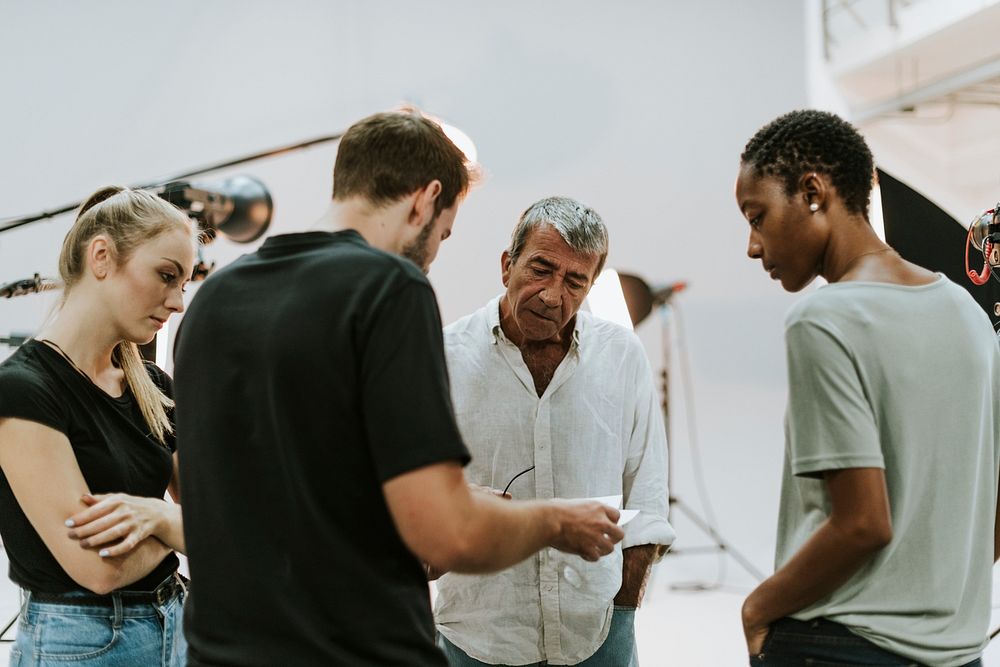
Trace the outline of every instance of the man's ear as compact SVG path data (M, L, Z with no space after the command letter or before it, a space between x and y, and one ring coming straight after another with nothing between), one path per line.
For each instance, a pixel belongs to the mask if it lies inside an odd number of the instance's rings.
M96 279L102 280L109 275L114 265L115 259L114 247L108 238L104 234L100 234L92 238L88 244L87 251L87 262L90 270Z
M503 285L507 288L510 277L511 267L513 262L509 253L507 250L502 252L501 259L502 281Z
M439 180L434 179L416 192L407 222L420 228L427 224L435 218L435 205L442 191L442 185Z

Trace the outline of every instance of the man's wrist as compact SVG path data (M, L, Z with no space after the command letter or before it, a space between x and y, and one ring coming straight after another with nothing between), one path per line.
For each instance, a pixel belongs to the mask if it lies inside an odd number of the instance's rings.
M618 607L638 608L640 602L639 597L640 597L639 592L622 590L614 597L613 604Z
M623 549L622 585L615 599L615 605L639 608L640 606L656 555L659 544L640 544Z
M553 546L558 540L562 534L564 521L562 509L557 503L550 501L541 501L541 508L545 530L545 542L547 546Z

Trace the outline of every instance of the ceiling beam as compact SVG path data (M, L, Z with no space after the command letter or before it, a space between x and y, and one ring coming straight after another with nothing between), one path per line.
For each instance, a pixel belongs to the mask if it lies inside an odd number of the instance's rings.
M860 124L878 117L914 108L925 103L938 100L972 86L980 84L1000 76L1000 59L996 59L918 87L906 93L872 105L852 109L852 121Z

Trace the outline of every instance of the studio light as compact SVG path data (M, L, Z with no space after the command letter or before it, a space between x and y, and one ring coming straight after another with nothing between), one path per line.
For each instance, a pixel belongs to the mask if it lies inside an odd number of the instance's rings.
M660 285L651 286L641 278L631 274L619 273L618 275L624 297L633 326L637 325L648 317L654 307L666 304L673 295L687 288L687 283L683 281L677 281Z
M605 269L596 280L588 297L589 310L596 316L632 329L645 321L655 308L659 311L661 354L660 388L662 400L661 405L667 438L667 457L668 521L673 522L675 511L680 511L713 541L711 545L689 548L687 552L717 551L733 558L758 580L763 580L764 576L751 562L719 533L707 504L707 492L703 498L709 517L703 517L677 495L673 482L673 450L676 445L671 435L671 360L674 355L672 340L673 321L677 314L671 298L688 287L685 281L651 285L636 275ZM688 410L688 428L693 454L697 457L697 449L692 402L689 391L685 400ZM675 584L675 588L694 590L706 590L714 586L701 583L688 584ZM685 384L690 391L690 377L686 377ZM674 548L671 553L678 554L679 550Z
M621 273L611 268L603 270L596 280L587 298L590 310L596 316L631 329L646 319L654 307L663 306L676 294L688 287L685 281L677 281L651 287L645 280L632 274Z
M265 185L253 176L239 175L221 181L201 182L173 181L157 189L157 195L182 209L198 222L206 237L203 241L210 242L218 234L236 243L247 243L257 240L265 233L271 221L273 210L272 198Z
M587 304L590 310L596 317L613 322L628 329L632 329L633 325L623 292L618 272L614 269L606 268L599 275L587 296Z
M468 162L474 164L478 162L478 151L472 139L463 131L452 125L438 121L444 134L463 152Z

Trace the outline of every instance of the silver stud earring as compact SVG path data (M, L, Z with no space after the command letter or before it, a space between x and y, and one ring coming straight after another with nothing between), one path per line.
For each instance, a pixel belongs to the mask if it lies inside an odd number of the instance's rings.
M814 213L818 211L819 209L819 204L814 202L809 205L809 210Z

